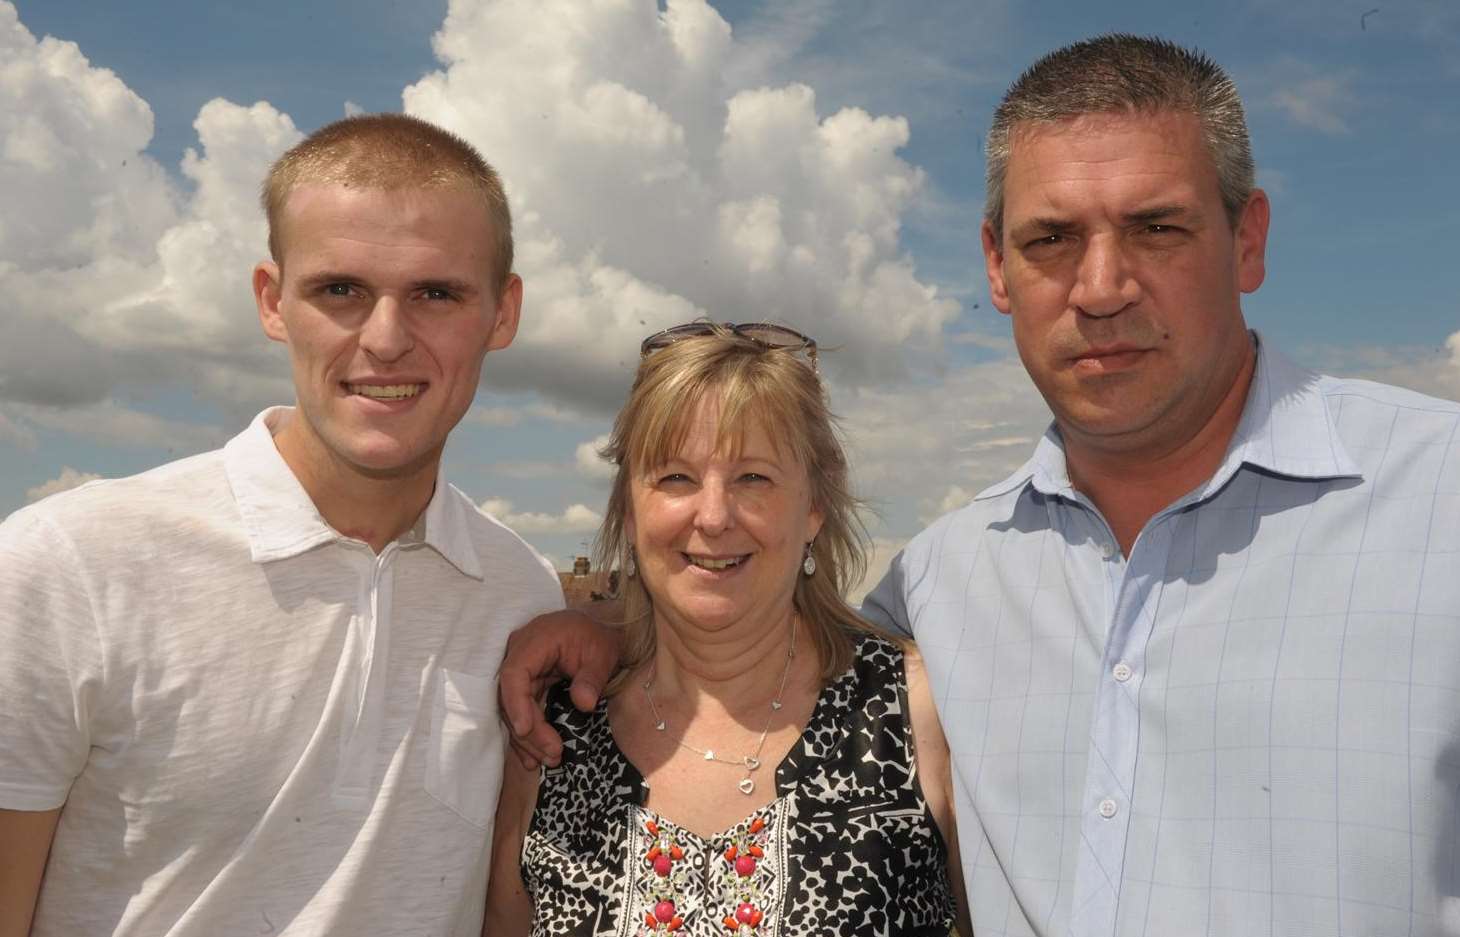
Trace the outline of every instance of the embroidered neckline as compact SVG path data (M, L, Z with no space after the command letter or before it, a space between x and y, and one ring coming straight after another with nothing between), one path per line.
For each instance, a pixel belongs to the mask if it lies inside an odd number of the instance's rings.
M787 798L782 798L757 811L724 833L706 840L636 805L627 805L631 863L627 898L629 917L639 937L670 934L685 928L694 929L703 916L711 916L728 937L775 937L785 884Z

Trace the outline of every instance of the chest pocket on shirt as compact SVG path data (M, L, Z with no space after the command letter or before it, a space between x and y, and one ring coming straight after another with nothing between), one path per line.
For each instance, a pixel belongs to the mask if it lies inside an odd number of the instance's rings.
M502 736L495 714L496 679L441 669L432 710L432 733L427 762L425 787L430 795L472 824L485 830L491 825L501 778Z

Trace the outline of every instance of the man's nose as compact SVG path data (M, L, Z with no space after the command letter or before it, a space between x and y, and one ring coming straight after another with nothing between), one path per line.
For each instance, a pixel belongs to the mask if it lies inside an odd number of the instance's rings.
M362 327L359 340L360 347L377 360L385 362L394 362L410 351L414 345L405 310L396 298L384 295L377 298Z
M1119 234L1100 234L1091 237L1086 241L1076 274L1076 280L1070 295L1070 303L1083 314L1094 317L1105 317L1117 314L1141 299L1141 289L1127 254L1127 247Z

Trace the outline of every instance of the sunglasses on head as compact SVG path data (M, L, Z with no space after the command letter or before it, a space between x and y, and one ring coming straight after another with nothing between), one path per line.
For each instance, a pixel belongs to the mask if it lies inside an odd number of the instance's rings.
M641 344L641 359L663 349L682 339L707 336L727 330L764 348L804 352L814 372L817 372L817 344L814 339L787 327L768 323L716 323L708 321L697 321L671 327L650 335Z

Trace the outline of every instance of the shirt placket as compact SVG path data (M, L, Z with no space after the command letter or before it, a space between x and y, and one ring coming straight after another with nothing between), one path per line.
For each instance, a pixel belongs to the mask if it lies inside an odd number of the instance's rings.
M1131 816L1139 741L1139 693L1145 670L1145 655L1162 589L1165 560L1171 545L1171 525L1158 516L1139 536L1128 559L1124 558L1107 525L1101 524L1106 541L1097 544L1110 598L1105 644L1097 681L1081 810L1081 849L1076 873L1069 931L1074 937L1107 937L1114 934Z
M339 773L335 788L337 800L360 808L368 803L383 725L393 602L394 559L399 549L392 542L377 556L371 554L361 566L360 588L357 603L355 652L350 663L355 691L346 697L351 710L346 712L342 731Z

